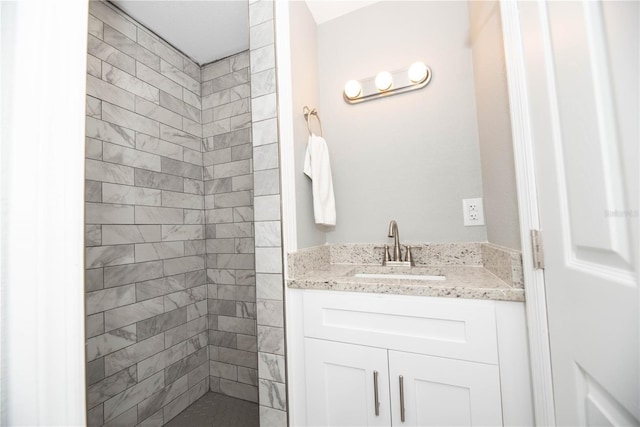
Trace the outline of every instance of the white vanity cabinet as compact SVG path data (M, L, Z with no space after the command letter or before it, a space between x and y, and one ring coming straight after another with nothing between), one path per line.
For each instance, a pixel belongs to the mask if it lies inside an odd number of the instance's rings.
M302 291L300 296L302 324L301 330L304 353L304 418L307 426L420 426L525 424L534 421L527 415L531 413L526 345L521 349L525 336L515 344L513 326L523 327L522 303L444 298L319 291ZM514 307L522 319L514 321L509 313ZM498 323L506 323L506 330L499 334ZM505 370L501 370L502 359L506 359ZM512 342L500 343L500 336ZM506 311L496 306L507 304ZM376 398L379 403L376 414ZM510 377L501 380L501 375Z

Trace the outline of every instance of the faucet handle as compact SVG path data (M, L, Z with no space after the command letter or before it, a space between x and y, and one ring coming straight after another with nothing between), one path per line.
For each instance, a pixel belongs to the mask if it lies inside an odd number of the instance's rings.
M383 265L392 260L391 259L391 258L388 245L384 245L384 252Z
M408 245L406 247L405 261L408 262L413 263L413 259L411 251L411 247L412 246Z

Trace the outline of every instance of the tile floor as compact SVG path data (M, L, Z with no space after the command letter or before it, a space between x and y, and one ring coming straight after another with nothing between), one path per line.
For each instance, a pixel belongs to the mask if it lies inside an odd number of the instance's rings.
M252 402L242 400L220 394L209 392L190 406L184 411L167 423L164 427L259 427L259 409L257 404Z

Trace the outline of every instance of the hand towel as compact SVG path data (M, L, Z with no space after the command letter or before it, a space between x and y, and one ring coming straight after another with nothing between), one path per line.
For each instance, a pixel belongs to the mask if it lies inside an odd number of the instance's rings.
M336 212L329 154L326 142L323 137L312 134L309 138L305 157L304 168L304 172L312 181L312 192L313 198L315 223L325 225L336 225Z

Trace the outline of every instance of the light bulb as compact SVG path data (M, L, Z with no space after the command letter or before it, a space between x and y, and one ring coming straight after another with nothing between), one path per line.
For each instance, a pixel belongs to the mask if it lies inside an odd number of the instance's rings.
M422 62L416 62L410 66L408 72L408 76L412 83L419 83L425 80L427 76L427 66Z
M350 80L345 84L344 91L345 94L348 99L354 99L361 95L362 89L362 88L359 82L355 80Z
M381 91L385 91L390 89L392 85L393 81L393 79L390 73L385 71L381 71L383 72L378 73L375 80L375 84L378 90Z

